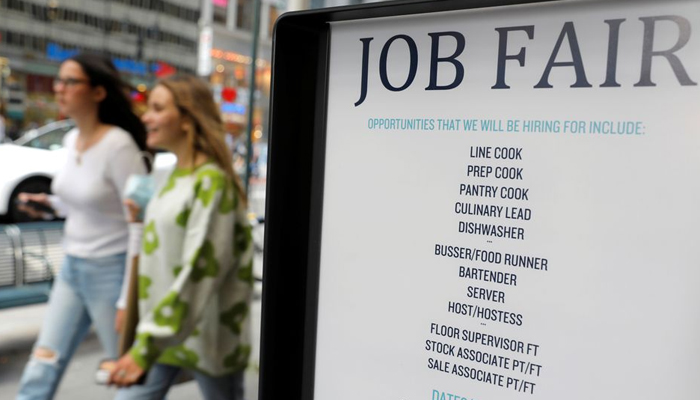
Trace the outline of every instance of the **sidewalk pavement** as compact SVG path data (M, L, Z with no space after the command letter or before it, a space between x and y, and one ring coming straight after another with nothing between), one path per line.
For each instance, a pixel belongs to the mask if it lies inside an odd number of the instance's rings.
M32 305L0 310L0 356L13 351L20 351L24 349L30 349L39 332L43 318L44 312L46 308L46 304Z
M0 310L0 399L12 399L17 393L22 372L31 352L33 344L36 339L40 329L46 305L43 304ZM116 394L116 389L96 384L94 379L96 367L103 356L102 348L95 334L91 331L77 350L66 372L54 400L76 400L80 399L101 400L112 400ZM202 398L196 382L188 382L173 387L168 395L168 400L188 400ZM248 385L248 393L257 396L257 381L253 393L249 389L253 389Z
M12 399L16 395L20 378L40 329L47 304L40 304L0 310L0 399ZM117 390L95 384L94 377L96 367L103 356L103 351L95 334L91 332L77 350L65 374L56 396L54 400L74 400L79 399L102 400L112 400ZM246 370L245 384L247 400L258 399L258 379L260 323L261 311L259 298L253 301L251 313L252 321L253 350L250 367ZM167 398L171 400L189 400L203 398L195 381L175 385L170 391Z

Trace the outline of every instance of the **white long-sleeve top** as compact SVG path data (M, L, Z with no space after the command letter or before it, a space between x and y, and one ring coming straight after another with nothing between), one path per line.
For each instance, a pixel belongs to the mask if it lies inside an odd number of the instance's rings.
M140 151L129 133L118 127L113 127L94 145L79 155L75 146L79 132L77 128L69 132L64 139L64 146L67 150L66 163L53 179L52 190L58 199L52 201L55 208L64 212L67 217L64 229L64 247L66 254L78 257L89 258L102 257L127 252L129 236L125 211L122 201L126 180L132 174L142 174L146 172Z

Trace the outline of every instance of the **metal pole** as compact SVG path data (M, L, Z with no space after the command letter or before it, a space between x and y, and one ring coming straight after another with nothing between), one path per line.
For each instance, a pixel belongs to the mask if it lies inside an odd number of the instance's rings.
M21 234L21 231L17 225L6 225L4 229L5 233L8 237L11 243L14 257L15 275L15 286L19 287L23 286L25 282L24 257Z
M260 17L261 5L261 0L253 0L254 11L253 32L251 55L252 59L251 64L249 82L248 105L247 144L246 161L245 190L247 194L249 192L251 170L252 148L252 140L254 127L253 118L254 104L256 85L257 59L259 36Z
M197 75L208 81L211 73L211 51L213 43L213 31L212 27L213 15L213 9L212 0L202 0L201 5L201 11L200 18L198 22L198 38L197 61Z

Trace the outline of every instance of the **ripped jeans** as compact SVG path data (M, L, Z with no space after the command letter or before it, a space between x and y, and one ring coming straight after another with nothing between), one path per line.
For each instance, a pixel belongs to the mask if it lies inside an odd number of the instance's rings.
M90 259L66 256L61 270L53 286L40 334L34 348L35 353L38 349L45 353L42 357L32 356L26 366L21 379L17 400L47 400L53 397L63 374L73 354L93 323L102 346L109 358L117 358L118 337L114 324L116 312L116 303L119 297L124 274L126 255L122 254Z

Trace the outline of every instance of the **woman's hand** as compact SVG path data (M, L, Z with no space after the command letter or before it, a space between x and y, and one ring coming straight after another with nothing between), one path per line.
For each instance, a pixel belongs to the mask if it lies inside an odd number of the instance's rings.
M32 218L35 219L43 218L46 213L42 211L36 209L26 202L32 201L51 207L51 205L47 194L43 193L23 193L18 194L18 199L20 203L17 205L17 209Z
M127 208L128 214L128 222L133 223L138 222L142 222L138 217L140 213L141 209L138 204L134 201L130 199L125 199L123 203Z
M128 387L138 382L141 377L145 372L135 361L131 355L128 353L118 360L110 375L109 384L113 384L119 387Z

